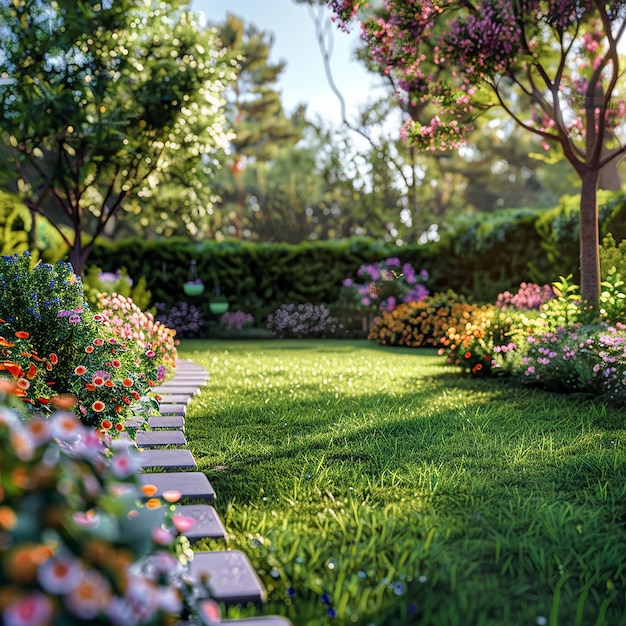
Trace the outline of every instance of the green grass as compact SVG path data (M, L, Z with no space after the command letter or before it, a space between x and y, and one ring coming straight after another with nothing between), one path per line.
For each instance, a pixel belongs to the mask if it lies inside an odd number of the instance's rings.
M268 589L268 603L263 609L231 608L226 616L285 614L296 626L326 624L470 626L481 625L615 626L625 624L626 560L626 408L609 407L590 399L556 395L495 380L467 378L429 350L386 348L363 341L298 341L220 342L186 340L180 345L179 356L204 365L211 379L189 407L186 430L190 450L216 490L216 507L230 534L229 547L245 551ZM203 542L198 549L218 549L220 543Z

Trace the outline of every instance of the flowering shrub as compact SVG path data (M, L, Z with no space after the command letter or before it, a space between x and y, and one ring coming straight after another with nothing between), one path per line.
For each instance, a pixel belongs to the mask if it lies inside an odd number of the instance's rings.
M177 337L186 338L202 337L207 324L204 313L201 307L197 305L187 303L186 301L179 301L169 308L163 303L156 303L157 314L155 319L165 326L174 330Z
M546 284L542 285L522 282L518 291L514 294L508 291L503 292L498 295L496 301L495 306L504 310L511 307L517 310L538 310L549 300L554 298L554 292L552 287Z
M114 333L121 339L138 343L144 350L154 352L158 362L171 367L175 367L177 352L176 346L179 342L175 339L176 331L155 319L151 313L142 311L131 299L117 294L100 293L98 311L106 318Z
M229 311L221 315L219 319L220 323L228 330L240 330L247 326L249 326L253 324L255 320L253 315L240 311L229 312Z
M619 323L614 326L603 324L558 329L539 335L528 335L527 340L528 345L523 362L524 366L522 374L524 382L563 392L588 392L606 397L611 400L626 401L626 325Z
M98 313L94 315L74 312L67 315L61 312L59 321L65 321L66 339L81 348L81 354L75 361L75 366L69 382L71 392L77 397L77 412L85 424L99 428L105 431L120 432L125 430L125 422L128 418L137 416L144 417L158 413L158 397L150 389L166 378L166 366L158 362L157 354L151 349L144 349L139 341L120 339L117 326L111 325L105 315Z
M205 583L192 577L187 564L194 557L189 542L181 532L189 527L192 520L176 514L169 503L177 500L181 494L166 491L161 499L154 498L156 487L140 488L136 475L138 464L136 448L119 443L111 448L93 429L85 427L72 413L58 412L46 419L36 416L25 422L10 406L10 395L16 388L13 382L0 381L0 558L0 622L6 626L54 624L127 626L131 624L157 626L175 623L181 614L196 616L201 609L199 599L211 597Z
M340 300L347 300L360 309L371 310L392 311L398 303L419 302L428 296L428 291L422 282L428 280L428 273L424 270L417 273L409 263L402 264L398 258L389 258L373 264L364 264L359 267L356 273L361 282L356 282L351 278L346 278L343 282L343 288Z
M267 327L273 335L280 338L289 337L300 337L327 336L335 333L339 327L338 319L332 316L328 308L324 305L314 305L310 303L304 304L283 304L273 313L268 316Z
M451 316L451 307L455 304L465 303L465 299L451 291L443 293L437 293L418 302L411 302L398 305L391 311L384 311L375 319L370 327L368 339L377 341L383 345L398 345L412 347L419 347L426 346L437 347L444 336L447 329L454 320Z
M48 410L51 399L59 393L54 389L51 372L58 363L58 357L55 352L41 358L32 347L32 341L28 332L24 331L13 332L8 324L0 319L0 373L4 372L16 382L18 394L23 402L28 403L43 412Z
M0 319L4 320L3 333L13 336L16 332L28 332L32 350L40 357L46 357L52 353L56 354L60 362L56 370L56 381L62 380L68 376L75 353L75 347L69 343L60 341L57 335L58 324L57 315L60 310L85 309L81 278L75 275L70 264L63 262L59 262L53 265L42 263L33 263L29 252L18 255L0 257Z

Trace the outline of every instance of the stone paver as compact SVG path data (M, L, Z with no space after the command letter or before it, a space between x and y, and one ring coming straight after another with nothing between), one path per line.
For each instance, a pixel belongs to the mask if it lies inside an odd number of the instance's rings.
M161 416L177 415L184 416L186 413L186 405L184 404L168 402L160 402L159 411L160 409Z
M215 498L215 491L204 473L198 472L141 472L138 476L142 485L154 485L158 490L156 495L160 496L164 491L175 490L181 492L183 500L197 500L207 502L212 502Z
M190 401L192 396L188 394L171 394L167 393L163 394L159 393L157 395L161 396L163 403L168 404L186 404Z
M152 448L164 446L184 446L187 442L184 433L180 430L158 430L154 431L142 431L137 433L135 442L139 448Z
M198 395L201 385L185 383L175 385L173 384L165 384L161 386L152 388L152 391L162 396L168 394L179 394Z
M169 416L153 416L148 419L148 426L152 429L163 429L161 428L184 430L184 426L185 422L183 417L178 415L173 415ZM125 421L125 426L128 428L135 428L141 430L143 421L131 419Z
M148 449L146 450L140 450L139 455L140 468L156 467L166 469L183 468L185 469L198 467L190 451L185 449L172 449L158 450Z
M226 551L196 552L190 566L191 573L196 576L205 574L209 576L208 585L215 599L228 605L241 604L245 605L249 603L260 605L266 601L266 592L261 581L243 552L236 550L228 550Z
M193 528L184 534L192 543L205 538L218 539L227 539L227 533L223 524L213 506L204 504L182 504L175 507L175 513L194 519L197 523Z

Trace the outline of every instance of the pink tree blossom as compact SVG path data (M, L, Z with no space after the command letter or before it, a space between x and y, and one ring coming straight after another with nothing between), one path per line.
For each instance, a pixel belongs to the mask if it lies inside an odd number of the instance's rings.
M586 301L597 302L600 287L598 218L596 197L601 172L614 168L626 152L626 143L622 144L626 81L617 47L626 29L626 0L388 0L370 5L366 0L327 0L340 26L346 30L355 19L359 19L363 39L373 60L387 73L394 75L401 90L400 96L419 113L404 131L407 138L423 150L453 149L459 147L476 117L487 108L500 107L523 128L541 137L545 148L553 147L561 151L581 179L580 231L581 291Z

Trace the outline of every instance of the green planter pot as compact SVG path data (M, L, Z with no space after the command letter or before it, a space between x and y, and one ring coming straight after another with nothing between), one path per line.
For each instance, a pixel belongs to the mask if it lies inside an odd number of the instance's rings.
M201 295L204 291L204 284L198 283L186 283L183 285L183 289L186 295L191 296L197 296Z
M229 303L224 301L214 301L209 303L209 308L212 313L216 315L221 315L229 310Z

